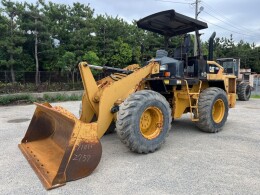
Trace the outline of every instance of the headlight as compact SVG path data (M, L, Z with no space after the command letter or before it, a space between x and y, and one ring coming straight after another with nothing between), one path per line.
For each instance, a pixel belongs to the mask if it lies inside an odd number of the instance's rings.
M163 71L168 70L168 64L163 64L165 65L160 65L160 71Z

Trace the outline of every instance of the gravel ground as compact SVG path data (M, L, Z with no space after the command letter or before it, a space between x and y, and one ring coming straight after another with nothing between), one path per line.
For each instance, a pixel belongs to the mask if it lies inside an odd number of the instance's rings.
M101 140L103 151L101 161L96 170L88 177L73 182L69 182L63 187L47 191L44 189L36 175L16 145L20 142L26 131L35 108L34 105L0 107L0 137L1 141L0 166L0 194L97 194L247 194L259 194L260 190L260 100L256 99L252 99L247 102L238 101L236 108L230 110L228 120L223 130L216 134L201 133L189 119L189 115L185 115L182 119L175 120L165 145L158 151L152 154L144 155L135 154L131 152L121 143L116 134L105 135ZM58 103L77 115L78 115L79 102Z

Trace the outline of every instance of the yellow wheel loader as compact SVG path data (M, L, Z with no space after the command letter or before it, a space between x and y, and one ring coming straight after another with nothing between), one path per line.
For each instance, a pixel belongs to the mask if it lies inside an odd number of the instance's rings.
M241 69L240 66L240 58L218 58L217 61L224 69L224 72L227 74L232 74L236 76L237 78L237 92L238 100L243 101L247 101L250 99L251 93L254 89L254 74L252 74L251 69Z
M86 62L80 62L79 67L84 87L84 94L82 100L82 109L80 119L76 118L73 114L61 107L52 107L49 103L40 104L36 103L37 107L27 131L19 146L24 155L42 182L46 189L50 189L64 185L68 181L75 180L89 175L97 166L100 160L102 151L100 140L112 123L116 122L116 130L119 138L130 150L139 153L150 153L160 148L163 143L171 127L172 118L179 118L186 113L190 113L191 120L203 131L213 133L220 131L223 127L227 119L229 108L235 107L236 95L236 77L232 75L225 75L221 66L215 62L206 59L200 52L200 47L198 43L199 56L189 57L185 52L186 48L176 48L176 56L168 57L166 51L162 50L157 51L156 57L142 67L136 64L128 66L123 69L91 65ZM198 34L198 30L207 28L207 24L177 13L173 9L148 16L138 21L138 27L169 37L194 31ZM90 68L111 71L110 75L96 82Z

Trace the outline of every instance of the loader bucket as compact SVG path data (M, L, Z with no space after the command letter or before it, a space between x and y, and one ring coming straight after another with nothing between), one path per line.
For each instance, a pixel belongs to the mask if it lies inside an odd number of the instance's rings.
M97 136L97 123L85 123L79 120L72 114L63 108L61 107L52 107L49 103L41 104L36 103L37 107L34 114L24 138L23 138L19 147L26 158L36 173L46 189L52 189L64 185L68 181L79 179L89 175L98 166L101 156L102 150L100 142Z

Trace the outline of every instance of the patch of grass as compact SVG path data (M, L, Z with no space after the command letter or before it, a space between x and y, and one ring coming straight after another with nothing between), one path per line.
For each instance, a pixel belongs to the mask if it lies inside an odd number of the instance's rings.
M82 96L81 95L77 95L73 94L69 96L69 95L62 94L58 94L53 96L47 95L49 94L44 94L43 99L44 101L51 102L67 101L76 101L81 100Z
M260 98L260 95L251 95L251 98Z
M31 103L37 100L37 99L28 94L29 95L25 94L21 94L23 95L10 95L2 97L0 97L0 105L6 105L15 103L15 102L19 104L19 102L27 103Z
M82 96L73 94L69 96L70 95L61 94L53 95L51 96L47 94L44 94L43 98L35 98L29 94L22 94L20 95L11 95L0 97L0 105L23 104L27 104L35 102L51 102L70 101L76 101L81 100Z
M70 101L77 101L82 100L82 96L80 95L72 94L70 97Z
M37 86L33 83L27 83L25 84L17 82L15 83L6 83L0 82L0 94L11 94L15 93L34 92L42 92L55 91L53 92L60 91L80 90L84 89L83 88L83 86L81 82L76 83L72 84L73 83L52 82L54 83L43 82L38 86Z

